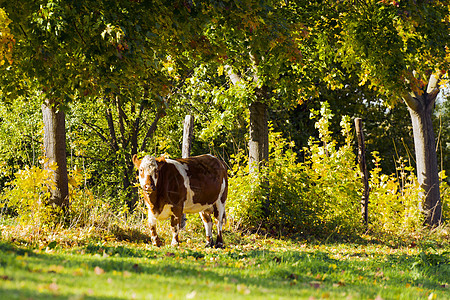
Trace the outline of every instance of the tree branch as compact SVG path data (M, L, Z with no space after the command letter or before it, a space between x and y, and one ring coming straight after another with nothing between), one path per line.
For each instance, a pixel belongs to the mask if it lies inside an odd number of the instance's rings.
M125 137L125 131L124 120L126 121L127 119L125 114L121 106L121 104L120 100L118 96L116 96L116 106L118 114L119 124L119 128L121 136L121 141L123 146L127 145L127 141Z
M111 109L108 108L105 113L107 121L111 139L110 142L112 147L114 151L118 151L118 146L116 134L114 125L112 115Z
M133 153L133 154L137 152L138 143L137 139L139 131L139 125L144 108L144 104L141 103L140 108L139 106L139 111L138 115L135 120L133 128L132 136L131 137L132 149L131 153Z
M151 125L147 131L140 148L139 150L140 152L144 151L146 144L147 139L149 139L157 129L157 124L160 118L164 117L166 114L165 110L163 109L162 109L157 112L157 113L154 120Z
M108 143L108 141L106 137L101 133L102 129L98 126L94 124L90 124L84 120L81 122L93 130L101 139L103 141L106 143Z
M237 85L241 80L240 76L233 72L231 66L227 65L225 67L226 71L227 69L228 76L230 79L233 85Z
M402 97L408 107L414 111L418 111L420 104L419 100L416 98L410 93L405 93Z
M427 87L427 94L429 94L433 93L436 89L439 91L438 83L443 74L442 73L440 70L438 73L430 75L430 78Z
M443 74L439 71L438 73L434 74L431 75L428 83L427 90L427 95L426 99L428 107L429 106L434 106L438 93L439 95L440 90L438 85L439 81Z
M77 26L75 20L73 23L75 30L80 38L84 45L86 45L86 43L83 37L80 33Z

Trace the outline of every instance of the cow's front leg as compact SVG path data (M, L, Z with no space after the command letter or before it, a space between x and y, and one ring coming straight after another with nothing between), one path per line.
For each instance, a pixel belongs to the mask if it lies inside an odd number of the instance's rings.
M151 235L152 244L155 246L159 247L163 244L162 243L157 234L156 225L157 220L156 219L150 209L148 211L148 219Z
M151 236L152 244L155 246L159 247L163 244L162 243L157 234L156 230L156 226L150 226Z

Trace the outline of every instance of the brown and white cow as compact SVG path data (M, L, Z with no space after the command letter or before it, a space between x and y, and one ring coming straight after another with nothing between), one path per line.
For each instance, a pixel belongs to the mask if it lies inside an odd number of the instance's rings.
M178 234L183 213L200 213L206 230L207 246L223 247L222 228L226 220L225 213L225 205L228 189L227 170L223 162L211 155L204 155L180 159L155 158L147 155L140 161L135 154L132 161L139 172L139 181L143 191L145 202L148 208L148 221L150 226L152 243L159 247L161 243L156 231L157 220L164 220L171 216L171 222L173 238L171 244L174 246L179 244ZM212 222L211 213L215 216L217 231L217 237L215 245L212 236Z

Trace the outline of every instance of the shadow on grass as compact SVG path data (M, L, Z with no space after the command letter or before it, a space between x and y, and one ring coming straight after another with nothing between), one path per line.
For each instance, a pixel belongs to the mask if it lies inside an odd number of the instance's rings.
M67 252L55 250L55 253L35 252L31 250L0 242L0 254L3 270L16 269L21 279L35 287L43 280L50 283L53 278L58 278L58 283L69 285L74 279L74 273L81 272L82 277L91 277L104 282L109 277L127 284L134 284L132 277L137 274L143 281L142 285L150 290L155 290L155 286L189 286L195 283L195 289L210 290L211 284L235 286L242 285L257 290L268 291L272 294L284 294L288 288L290 295L301 297L305 291L312 294L327 292L333 294L361 295L374 298L382 291L393 293L400 293L408 286L445 292L449 289L442 285L450 279L450 267L444 256L440 264L438 258L431 256L366 253L356 250L344 259L335 259L327 252L309 249L302 251L276 251L260 249L237 252L228 250L203 251L183 248L163 248L139 249L132 246L110 246L89 244L79 249ZM60 296L27 289L20 290L8 287L3 289L2 281L0 295L20 295L20 298L44 299L50 295L57 300ZM79 279L80 290L88 290L91 283L89 279ZM54 271L54 266L62 265L67 272ZM82 299L115 299L108 297L91 297L87 295ZM15 256L26 256L26 265L22 261L16 261ZM65 295L61 298L67 299L71 295ZM5 279L15 281L15 277Z
M25 288L15 289L11 288L2 288L0 291L0 299L6 299L10 300L19 299L35 299L33 300L41 299L45 300L52 299L57 300L61 299L62 300L72 299L95 300L103 300L101 299L115 300L124 299L122 298L118 298L109 296L105 297L97 296L90 296L86 294L69 294L59 295L55 293L29 290Z

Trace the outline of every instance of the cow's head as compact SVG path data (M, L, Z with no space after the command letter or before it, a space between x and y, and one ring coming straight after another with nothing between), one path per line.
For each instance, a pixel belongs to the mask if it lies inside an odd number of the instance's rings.
M136 154L133 157L133 162L135 166L139 171L139 181L142 188L145 192L150 193L156 190L157 180L158 182L158 166L155 158L151 156L147 155L141 160L138 159Z

